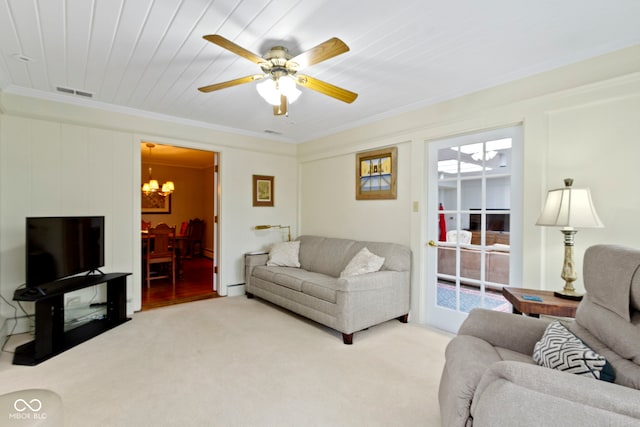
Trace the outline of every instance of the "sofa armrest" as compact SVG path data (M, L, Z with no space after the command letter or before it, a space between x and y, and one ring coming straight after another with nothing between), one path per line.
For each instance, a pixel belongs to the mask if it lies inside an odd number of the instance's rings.
M388 288L394 286L398 283L402 283L406 273L397 271L385 270L386 271L381 271L346 277L338 279L337 287L337 291L340 292L368 291L370 290Z
M245 254L244 260L245 264L245 286L249 287L252 273L253 269L257 266L266 265L268 258L268 254L264 253L260 253L258 254Z
M268 254L266 253L259 253L257 254L246 254L245 257L245 265L249 266L266 265L268 258Z
M471 414L475 424L496 426L513 425L516 419L519 426L562 425L596 425L637 426L640 422L640 391L622 386L534 365L512 361L501 361L493 364L484 374L475 392L471 407Z
M488 342L493 346L505 348L524 354L532 355L535 344L542 337L547 326L551 322L548 320L483 309L473 309L458 331L458 335L468 335L476 337Z

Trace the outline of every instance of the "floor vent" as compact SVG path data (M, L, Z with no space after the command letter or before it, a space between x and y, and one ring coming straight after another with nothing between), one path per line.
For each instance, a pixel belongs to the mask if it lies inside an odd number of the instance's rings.
M93 97L93 94L89 92L77 90L75 89L63 87L56 87L56 90L63 93L91 98Z

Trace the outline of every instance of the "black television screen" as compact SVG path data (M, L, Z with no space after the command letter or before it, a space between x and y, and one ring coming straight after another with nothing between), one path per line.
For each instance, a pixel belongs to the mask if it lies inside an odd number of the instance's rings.
M510 232L510 215L505 213L491 213L492 209L486 209L486 230L491 231ZM469 218L469 231L480 231L481 227L481 214L470 213ZM478 209L470 209L473 211Z
M85 216L81 217L26 217L26 286L33 287L85 272L90 272L104 266L104 216Z

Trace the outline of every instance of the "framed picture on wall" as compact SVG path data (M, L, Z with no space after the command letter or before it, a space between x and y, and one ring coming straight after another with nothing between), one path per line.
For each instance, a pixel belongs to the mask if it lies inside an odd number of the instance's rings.
M390 147L382 149L356 153L356 200L397 199L397 147Z
M253 175L253 207L274 207L274 176Z
M142 214L171 214L171 201L172 195L162 196L156 193L151 193L147 195L143 192L141 196L141 210Z

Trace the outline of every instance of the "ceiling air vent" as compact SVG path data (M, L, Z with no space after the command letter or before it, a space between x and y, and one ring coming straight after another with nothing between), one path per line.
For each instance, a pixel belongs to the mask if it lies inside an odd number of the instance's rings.
M56 87L56 90L63 93L80 96L88 98L92 98L93 94L89 92L63 87Z
M75 94L79 96L83 96L88 98L92 98L93 96L93 94L88 92L76 90L75 93Z
M264 130L264 132L268 134L278 135L282 135L282 133L274 130L268 129Z

